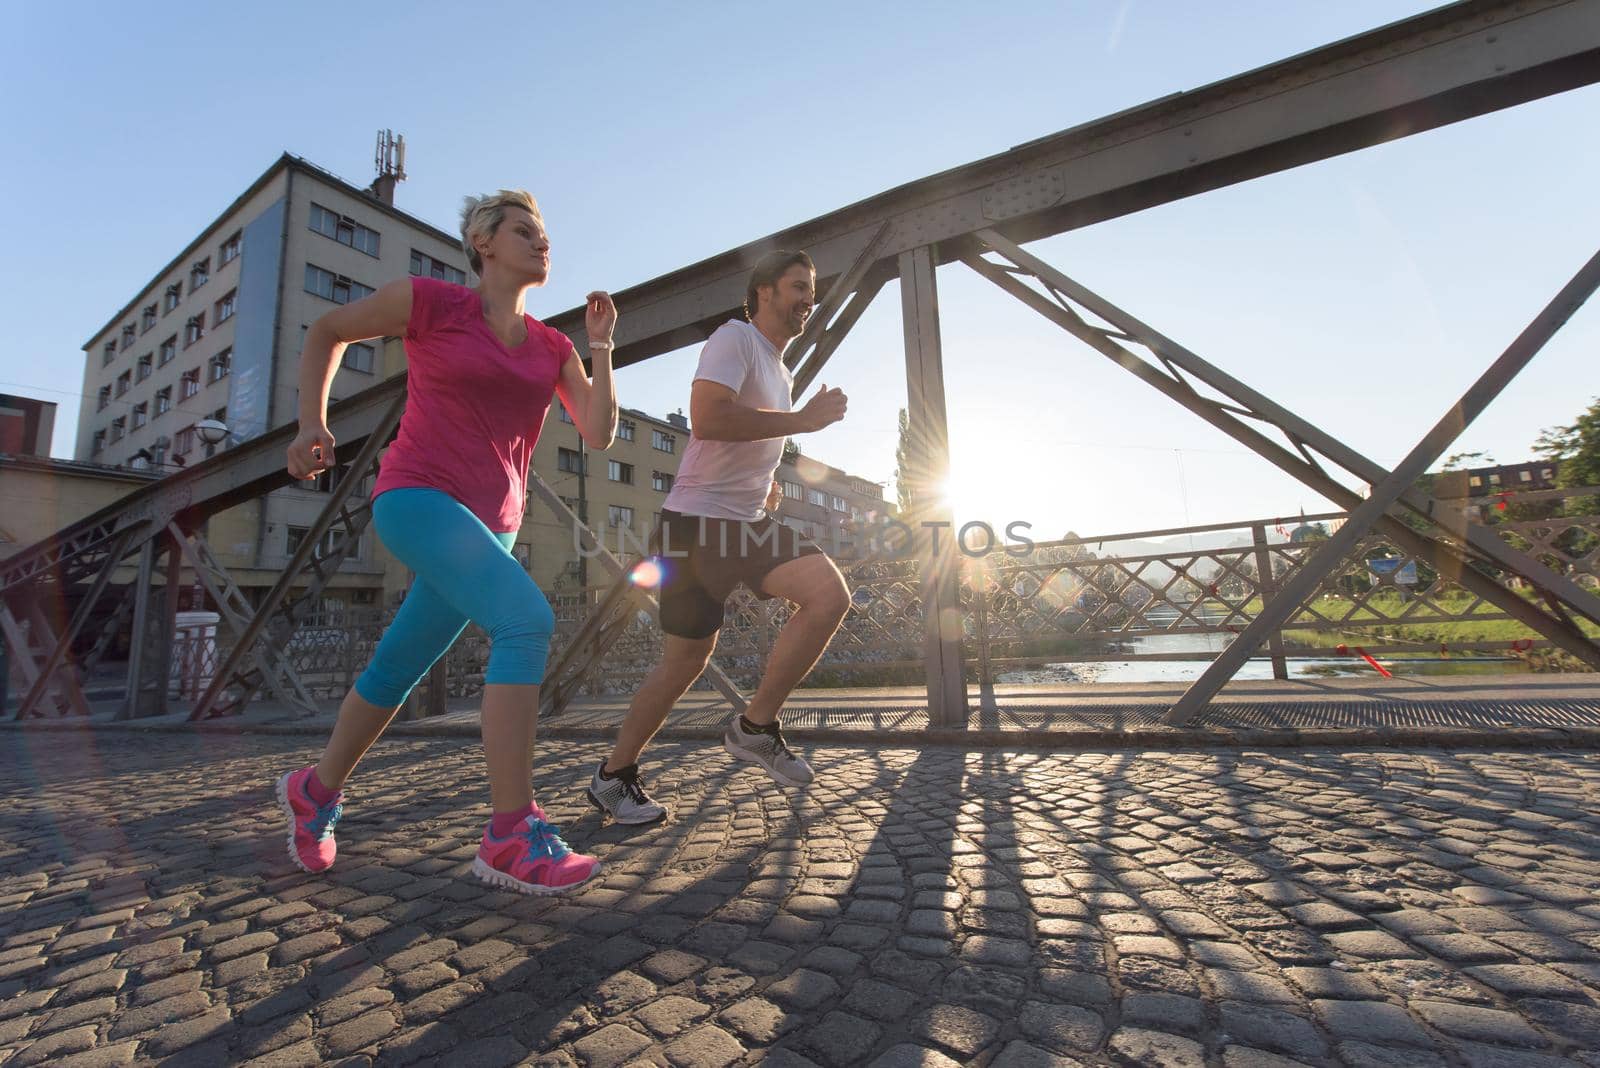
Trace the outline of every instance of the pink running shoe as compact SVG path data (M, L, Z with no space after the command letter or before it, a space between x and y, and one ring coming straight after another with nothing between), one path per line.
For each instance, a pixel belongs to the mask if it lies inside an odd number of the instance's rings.
M281 807L288 818L288 852L291 859L303 870L310 873L318 873L330 867L335 860L337 849L333 831L342 814L344 794L339 792L327 805L318 805L307 791L306 782L314 772L314 765L284 774L277 782L276 793Z
M602 868L597 858L573 852L561 837L559 828L548 823L544 810L534 804L534 810L514 832L502 838L492 835L492 824L486 828L472 872L491 885L529 894L558 894L570 892L594 878Z

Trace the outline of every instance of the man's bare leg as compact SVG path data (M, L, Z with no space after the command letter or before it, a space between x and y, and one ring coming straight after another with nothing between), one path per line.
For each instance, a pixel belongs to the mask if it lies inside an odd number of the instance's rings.
M849 610L851 596L840 572L831 559L820 554L788 561L771 571L762 582L762 592L789 600L798 606L780 633L770 653L763 677L743 716L752 723L765 726L775 722L783 703L818 661Z
M688 690L704 670L716 645L717 635L695 639L663 634L663 652L661 660L646 678L630 705L613 751L604 766L607 773L613 773L637 762L644 749L663 724L674 705Z

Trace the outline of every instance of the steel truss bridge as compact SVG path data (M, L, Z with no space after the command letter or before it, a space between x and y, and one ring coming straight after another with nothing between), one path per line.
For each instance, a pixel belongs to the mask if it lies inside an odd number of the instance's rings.
M749 267L770 248L805 248L816 262L822 300L786 355L798 395L809 387L878 292L897 278L902 303L916 521L950 522L933 489L949 466L936 269L958 264L986 279L1073 338L1342 508L1343 523L1327 541L1292 558L1261 543L1221 569L1253 585L1223 627L1237 635L1166 714L1168 724L1190 722L1253 653L1266 647L1280 661L1284 631L1318 614L1318 598L1351 569L1364 570L1374 539L1480 606L1537 632L1541 643L1600 669L1600 648L1580 623L1600 624L1595 549L1570 539L1571 524L1494 529L1418 492L1420 477L1600 284L1600 252L1583 266L1500 355L1485 353L1486 370L1391 471L1362 455L1333 432L1296 414L1027 249L1035 240L1600 81L1600 0L1467 0L1194 90L1160 99L883 193L620 292L619 367L702 341L740 308ZM0 563L0 629L25 682L17 718L89 714L82 681L130 626L132 635L123 718L167 714L181 568L187 565L221 614L225 652L208 668L189 715L196 720L239 712L258 692L309 710L315 697L290 653L292 639L370 520L368 503L353 498L396 428L407 396L403 373L332 407L329 421L348 471L271 591L253 606L203 537L209 516L291 484L282 456L296 429L286 425L140 490ZM989 658L1042 611L1038 576L969 574L948 539L919 542L914 561L893 573L862 569L858 588L885 591L854 612L920 660L930 725L952 728L969 722L964 661ZM611 585L570 622L553 653L542 700L546 714L562 710L654 603L611 554L600 551ZM1194 604L1123 560L1118 567L1168 609L1168 626L1206 630ZM714 662L708 678L736 708L744 702L734 678ZM535 475L535 493L568 524L582 524ZM581 308L549 321L581 342ZM1340 482L1339 474L1372 487L1365 498ZM132 565L136 579L118 588L112 575ZM1572 521L1593 535L1594 515ZM91 649L74 663L75 642Z

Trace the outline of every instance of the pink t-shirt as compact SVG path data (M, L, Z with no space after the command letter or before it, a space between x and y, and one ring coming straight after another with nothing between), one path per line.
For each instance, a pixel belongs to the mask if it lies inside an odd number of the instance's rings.
M519 530L524 510L528 466L563 365L575 353L568 337L528 315L526 342L508 350L484 319L476 290L429 278L412 278L413 306L404 340L409 365L408 396L397 436L382 459L373 497L391 489L421 487L441 490L457 500L496 533Z

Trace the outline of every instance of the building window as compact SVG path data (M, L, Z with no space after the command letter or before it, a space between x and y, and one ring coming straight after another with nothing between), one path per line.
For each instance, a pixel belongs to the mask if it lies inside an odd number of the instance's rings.
M197 437L194 425L190 424L179 431L174 438L173 455L178 456L185 455L194 449Z
M172 399L173 387L169 385L158 390L155 396L155 414L159 416L164 414L172 408Z
M136 381L142 381L149 377L153 372L154 366L154 357L152 353L149 353L139 358L136 364Z
M129 324L122 327L120 347L125 350L134 344L136 335L136 329L133 324Z
M236 290L228 293L215 303L213 319L213 325L218 325L234 316L236 307Z
M380 236L377 232L357 223L351 217L339 215L313 202L311 206L309 228L339 243L355 249L375 258L379 255Z
M556 405L559 420L570 425L575 423L563 403Z
M204 312L189 318L186 322L184 336L184 344L186 348L202 339L205 333Z
M672 474L659 471L654 471L652 477L652 488L657 491L664 492L670 491L672 487L674 479Z
M578 474L584 473L585 459L578 451L564 448L559 448L558 453L558 470L562 472Z
M429 277L461 285L466 285L466 276L463 271L412 248L410 262L410 274L414 276Z
M305 291L324 298L338 304L345 304L365 297L375 292L372 288L308 263L305 272Z
M103 350L103 366L108 365L112 362L116 352L116 343L113 339L105 343Z
M155 326L157 319L157 305L153 303L143 309L141 317L141 333L147 332Z
M181 282L169 285L165 292L163 307L163 315L169 313L177 308L181 298Z
M119 398L125 395L128 391L131 385L131 372L125 370L116 380L115 396Z
M1549 481L1554 479L1554 469L1549 467L1545 467L1541 469L1540 476L1542 480Z
M620 419L618 424L617 437L619 440L630 441L635 441L636 424L631 420L625 419Z
M822 507L826 507L828 502L826 494L819 490L809 488L806 492L806 499L810 504Z
M208 383L215 383L228 376L231 369L231 347L211 357L209 362Z
M158 366L164 366L175 358L177 347L177 338L175 334L162 343L158 351Z
M339 485L342 480L350 475L352 471L352 464L343 464L333 468L326 469L317 476L310 487L316 492L323 493L330 493Z
M613 482L628 484L633 484L633 465L611 459L608 463L608 479Z
M799 500L803 499L803 487L798 483L790 481L784 480L782 486L785 497L790 499Z
M148 402L141 402L132 408L132 429L136 430L145 426L148 421L149 406Z
M195 396L200 390L200 371L198 367L182 373L180 380L180 400L186 400Z
M835 495L831 497L831 506L834 511L843 512L847 512L849 509L847 502L841 497Z
M241 233L237 231L232 235L223 241L219 248L218 258L220 267L229 263L240 255L241 243Z
M121 440L126 435L126 417L117 417L112 421L110 433L110 441L114 443Z
M370 374L374 372L376 349L371 345L363 343L351 343L346 347L342 360L342 366L353 371Z
M631 529L634 521L634 510L630 507L613 505L608 507L608 525L617 528L626 528Z
M97 454L103 451L106 443L106 431L102 429L94 431L92 437L91 448L92 454Z
M1482 484L1482 480L1480 476L1476 475L1471 475L1469 478L1469 485L1473 488L1479 488Z
M657 450L669 453L675 453L675 436L663 432L659 430L652 430L652 446Z
M1532 472L1526 469L1524 469L1519 472L1519 477L1520 481L1526 483L1532 481L1533 477Z
M1489 482L1491 486L1499 486L1501 483L1501 477L1499 473L1493 473L1489 475Z
M190 274L190 288L191 292L205 285L209 279L210 261L208 257L198 261L192 266Z
M97 395L97 411L102 411L109 405L111 397L111 385L100 386Z

